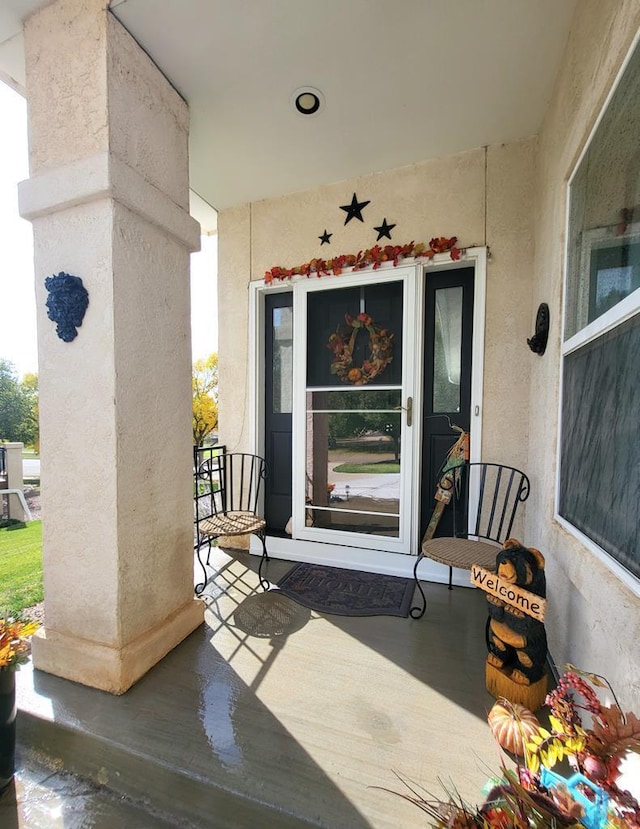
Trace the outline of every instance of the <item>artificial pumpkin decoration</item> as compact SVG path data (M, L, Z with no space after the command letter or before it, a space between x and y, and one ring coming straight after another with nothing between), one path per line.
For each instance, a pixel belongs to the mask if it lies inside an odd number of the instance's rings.
M499 745L506 751L519 756L524 756L524 745L540 727L540 723L534 713L524 706L518 703L512 703L504 698L497 701L488 714L488 722L491 730Z

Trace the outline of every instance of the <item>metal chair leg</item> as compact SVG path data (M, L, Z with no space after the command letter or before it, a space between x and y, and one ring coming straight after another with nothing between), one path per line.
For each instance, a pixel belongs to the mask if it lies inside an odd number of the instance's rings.
M262 588L266 593L270 588L270 582L262 577L262 568L265 561L270 562L266 547L266 532L258 534L263 546L263 553L260 560L258 571L259 583Z
M197 596L200 596L206 586L207 580L207 571L205 565L202 560L201 551L202 544L199 544L196 552L199 563L203 571L203 581L196 584L194 589ZM207 566L208 565L211 548L211 538L208 541Z
M450 565L449 570L449 578L448 589L451 590L452 590L452 575L453 569Z
M422 617L426 610L426 597L417 575L418 566L424 557L421 552L417 558L413 571L415 584L422 598L422 606L415 605L409 609L410 617L414 619L418 619Z
M212 546L212 538L210 535L208 538L208 550L206 562L206 565L209 566Z

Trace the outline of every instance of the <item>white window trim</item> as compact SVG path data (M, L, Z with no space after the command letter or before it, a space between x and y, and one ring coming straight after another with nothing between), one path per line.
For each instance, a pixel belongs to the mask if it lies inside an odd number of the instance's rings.
M577 326L579 330L565 341L564 346L573 350L617 326L634 314L640 293L639 288L606 312L595 319L591 323L587 323L589 300L588 283L580 282L576 312L578 319ZM590 273L592 252L599 250L640 243L640 223L630 224L624 235L616 236L615 228L607 227L597 228L584 232L581 244L579 273ZM635 301L630 301L635 296Z
M640 312L640 288L631 294L608 311L562 342L558 404L558 430L556 448L556 468L554 502L554 520L589 551L635 595L640 597L640 579L630 572L615 558L582 532L559 513L562 440L564 376L564 365L566 357L602 335L618 327ZM607 110L636 48L640 48L640 33L639 29L615 79L567 182L565 194L565 244L563 270L562 313L561 329L563 338L567 323L567 290L570 230L569 226L571 189L574 179ZM592 238L596 246L605 232L604 228L601 232L595 232ZM635 240L638 234L638 224L630 227L630 235ZM581 268L585 261L585 245L581 252ZM592 247L589 243L589 255Z
M563 517L556 512L555 519L569 534L575 538L609 570L636 596L640 598L640 579L637 578L613 557Z
M564 342L562 348L562 354L563 358L603 335L617 328L625 322L635 316L640 311L640 287L631 294Z

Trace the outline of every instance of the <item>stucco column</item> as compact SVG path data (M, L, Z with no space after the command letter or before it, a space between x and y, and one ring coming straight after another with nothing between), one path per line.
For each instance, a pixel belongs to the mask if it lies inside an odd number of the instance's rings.
M199 247L199 226L188 214L188 111L185 103L107 8L108 0L58 0L29 18L24 28L29 120L30 179L20 185L21 214L33 222L38 315L40 435L46 629L32 642L35 668L115 693L122 693L203 621L203 606L193 598L193 528L192 523L189 252ZM76 339L64 342L47 316L45 278L61 271L81 278L90 300Z

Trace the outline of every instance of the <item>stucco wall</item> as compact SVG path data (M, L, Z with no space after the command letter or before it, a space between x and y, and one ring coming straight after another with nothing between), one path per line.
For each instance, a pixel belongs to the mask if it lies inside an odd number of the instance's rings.
M533 218L531 208L538 142L533 139L526 142L489 148L487 156L487 242L492 253L487 275L487 291L483 420L483 459L502 461L527 470L527 443L529 430L528 390L529 376L536 359L525 341L534 331L535 313L532 307Z
M560 668L567 661L608 676L625 706L640 709L640 598L604 565L553 520L553 503L555 488L560 364L562 279L566 197L566 183L640 25L640 6L636 0L581 0L540 138L536 212L534 307L543 300L551 306L551 337L545 356L535 360L531 377L529 470L533 480L532 495L527 512L527 542L540 548L546 556L549 603L547 623L550 650Z
M224 211L219 215L220 403L220 432L222 441L232 446L248 446L247 285L250 279L263 280L265 271L276 265L291 267L317 257L326 258L374 246L377 234L372 228L384 219L397 225L392 232L392 244L429 240L436 235L457 236L463 246L490 244L492 258L488 265L483 456L525 464L528 427L528 372L533 360L525 339L532 334L531 284L533 244L532 205L537 140L532 139L516 144L487 148L430 161ZM350 203L354 191L360 200L371 200L363 212L364 222L353 220L346 226L340 206ZM326 229L333 234L330 246L321 246L318 237Z

